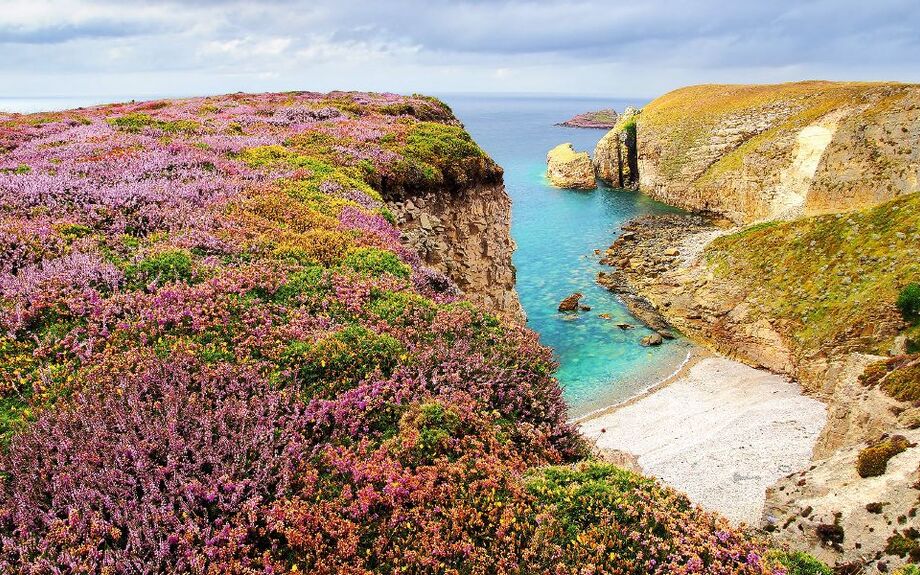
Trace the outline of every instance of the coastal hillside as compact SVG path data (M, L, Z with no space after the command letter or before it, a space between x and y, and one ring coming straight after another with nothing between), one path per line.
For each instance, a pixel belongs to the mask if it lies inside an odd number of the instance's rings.
M637 120L636 146L625 151L636 159L639 188L651 197L679 207L718 214L738 223L795 217L871 206L920 189L920 86L890 83L839 83L814 81L775 85L701 85L678 89L649 102Z
M7 573L484 573L631 574L706 573L777 574L812 560L774 550L651 479L586 458L586 445L568 422L550 350L503 308L485 309L469 302L484 294L428 265L429 261L453 273L501 261L460 250L445 253L429 240L443 231L450 241L472 238L481 218L503 212L501 171L472 140L447 107L436 99L382 94L300 92L131 103L45 114L0 116L0 306L3 310L0 343L0 571ZM499 202L454 219L463 200L477 206L476 189ZM507 234L507 220L499 220L491 233ZM512 300L480 297L483 304Z
M811 552L832 564L858 566L878 563L882 568L920 558L916 505L920 454L915 445L920 424L920 328L916 308L920 299L920 194L909 194L872 207L842 213L805 217L789 222L776 221L739 228L719 227L699 216L650 217L633 222L607 251L604 260L613 270L602 274L601 282L631 298L647 301L652 311L685 334L723 354L797 379L806 392L828 405L828 421L816 445L811 467L787 477L768 491L764 524L780 540Z

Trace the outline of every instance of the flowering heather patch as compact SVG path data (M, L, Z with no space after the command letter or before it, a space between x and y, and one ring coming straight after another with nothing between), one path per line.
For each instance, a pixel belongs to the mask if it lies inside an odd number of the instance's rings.
M455 286L404 246L380 193L429 188L500 174L442 103L426 97L346 93L285 93L122 104L56 113L0 117L0 425L4 440L0 462L0 571L7 573L581 573L770 573L763 548L657 483L608 466L582 462L586 449L567 420L551 354L528 329L503 323L460 300Z

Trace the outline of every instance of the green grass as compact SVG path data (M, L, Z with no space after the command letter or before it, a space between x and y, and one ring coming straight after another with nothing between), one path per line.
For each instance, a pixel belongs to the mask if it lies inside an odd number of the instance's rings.
M892 334L877 336L873 331L882 319L896 326L900 320L896 302L902 289L920 276L920 194L913 194L869 209L850 213L806 218L792 222L761 224L718 239L707 248L706 255L717 276L751 286L746 300L765 317L778 319L798 351L816 350L839 344L856 345L868 351L882 352L890 345Z

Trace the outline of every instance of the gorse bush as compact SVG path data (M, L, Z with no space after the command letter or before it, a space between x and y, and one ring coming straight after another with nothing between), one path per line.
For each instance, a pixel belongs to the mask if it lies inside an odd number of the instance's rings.
M896 435L877 442L862 450L859 454L857 460L857 470L860 476L864 478L878 476L884 474L887 469L887 465L889 460L896 455L904 451L912 445L904 436Z
M605 465L578 463L589 451L568 421L551 354L528 329L506 323L459 299L457 287L404 246L377 190L433 183L467 167L499 173L441 102L429 98L357 93L286 93L127 104L7 119L0 126L0 372L0 556L2 573L213 573L245 575L301 571L320 574L473 573L635 574L679 572L777 574L762 545L654 481Z
M406 278L411 274L411 268L400 261L398 257L392 252L375 248L357 248L348 253L342 261L342 265L350 268L360 273L368 273L375 276L387 273L397 277Z
M832 575L832 571L827 565L806 553L798 551L771 551L767 556L768 561L775 562L785 569L787 575Z
M917 322L920 318L920 284L916 283L911 283L904 287L900 292L897 299L897 306L905 320L909 322Z

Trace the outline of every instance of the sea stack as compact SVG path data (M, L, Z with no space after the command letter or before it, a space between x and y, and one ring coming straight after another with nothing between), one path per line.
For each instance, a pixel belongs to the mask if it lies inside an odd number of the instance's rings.
M560 188L575 189L596 189L596 183L594 171L590 156L587 152L576 152L571 143L563 143L550 150L547 156L547 175L552 185Z

